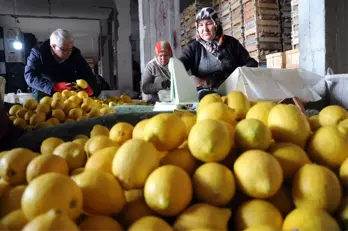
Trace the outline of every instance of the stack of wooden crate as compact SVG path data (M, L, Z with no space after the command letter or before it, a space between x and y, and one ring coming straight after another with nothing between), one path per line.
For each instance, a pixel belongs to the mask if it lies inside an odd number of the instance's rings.
M224 0L220 2L218 9L218 16L221 22L222 27L224 34L233 36L232 35L232 22L231 24L232 18L232 14L230 2L229 0Z
M234 38L235 38L244 46L245 41L244 32L244 22L243 5L243 1L241 0L230 0L231 4L232 18L232 34Z
M212 1L210 0L197 0L186 8L185 8L181 14L181 46L183 47L185 46L195 39L196 30L195 23L196 14L200 11L199 10L205 7L212 7Z
M245 46L249 53L251 57L255 58L259 63L260 66L266 66L266 55L269 54L281 51L282 47L281 40L280 13L277 0L243 0L244 24L244 28Z
M279 0L279 4L281 17L281 28L282 38L281 36L282 41L282 45L283 51L291 50L292 48L291 32L292 28L291 19L291 0Z
M292 25L292 48L294 49L298 49L299 47L299 8L298 10L299 4L299 0L291 0L291 7Z

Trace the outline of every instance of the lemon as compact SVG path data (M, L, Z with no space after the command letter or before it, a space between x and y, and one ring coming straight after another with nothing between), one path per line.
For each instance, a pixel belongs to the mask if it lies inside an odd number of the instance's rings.
M176 230L186 231L195 230L199 228L204 228L208 229L215 230L227 231L227 227L229 219L231 218L232 214L231 210L227 208L222 208L216 207L212 205L204 203L199 203L192 205L185 209L176 219L174 223L173 228Z
M125 198L124 193L118 180L114 178L112 174L100 171L92 170L87 170L72 177L72 178L81 189L83 194L83 210L89 214L98 215L108 215L117 214L121 210L125 203Z
M144 188L144 196L145 200L149 207L157 213L163 216L173 216L177 215L181 212L187 207L190 202L192 198L192 184L191 180L189 176L184 170L179 167L172 165L166 165L158 168L153 171L146 180Z
M319 114L319 122L321 126L328 126L332 125L336 126L337 125L342 121L348 118L348 114L346 110L344 108L337 105L331 105L322 109Z
M112 172L117 178L126 190L143 188L146 180L152 171L159 166L159 159L158 152L152 144L143 140L131 139L122 145L117 151L112 163Z
M236 115L236 119L239 120L244 119L246 115L250 108L250 103L247 98L242 92L238 91L231 91L227 96L227 105L231 108L235 110Z
M347 187L348 185L348 157L342 164L339 170L339 175L341 182L341 184L345 187Z
M208 119L203 121L196 123L192 128L188 137L188 143L189 149L194 157L204 162L217 162L222 160L226 158L234 145L234 138L231 132L229 127L224 123L217 120Z
M323 210L318 209L302 208L297 208L285 217L282 227L282 230L326 230L339 231L340 228L335 219L328 214L328 213Z
M54 137L51 137L46 139L41 143L40 150L41 154L45 154L43 155L49 154L49 155L53 154L54 149L64 142L62 139Z
M107 147L96 152L88 159L86 165L85 164L85 169L91 169L98 170L109 173L112 173L112 162L116 153L118 149L118 147Z
M42 98L39 103L42 104L46 104L51 105L51 103L53 99L51 97L47 96L46 96Z
M62 230L77 231L79 230L76 224L64 213L61 210L57 209L53 209L45 213L44 213L36 217L26 225L23 229L23 231L40 230Z
M21 209L18 209L11 212L2 218L0 222L1 222L6 229L11 230L22 230L24 226L28 223L28 221L23 212ZM2 230L1 228L0 230Z
M183 169L191 176L198 166L198 161L193 156L188 149L189 148L181 148L170 152L162 158L161 157L160 164L163 165L175 165L182 168Z
M276 228L281 228L283 222L283 218L279 210L269 202L263 200L256 199L245 202L237 209L235 219L235 228L238 230L243 230L247 228L259 225L267 225L272 226Z
M77 81L76 79L76 83L80 88L85 89L88 87L88 82L87 84L86 80L82 79L78 79Z
M258 102L254 105L253 105L247 113L246 115L246 119L257 119L264 123L267 127L268 123L268 119L269 113L271 110L276 104L272 102Z
M172 227L165 221L162 219L158 217L152 216L147 216L138 220L129 227L128 231L145 231L143 230L150 231L155 231L159 230L164 231L174 231Z
M73 170L77 168L82 167L85 165L87 158L86 154L84 150L83 146L80 145L72 142L66 142L61 144L54 149L53 154L61 157L66 160L70 170Z
M132 138L133 127L131 124L123 122L119 122L112 127L109 134L109 138L114 141L119 145L121 145L128 140Z
M90 133L90 136L91 138L95 136L107 136L108 138L109 134L109 129L107 127L100 125L96 124L98 125L95 125L92 129Z
M278 161L283 171L284 179L288 181L290 183L294 175L303 165L312 163L311 162L311 161L304 150L298 146L294 144L290 143L273 143L268 150L268 152L274 156Z
M173 113L161 113L149 119L145 126L144 133L144 140L153 143L158 151L168 151L173 150L180 146L186 138L187 133L186 130L186 126L179 116Z
M40 176L35 179L28 185L23 194L21 201L21 207L26 217L30 220L34 219L35 217L48 211L53 208L60 209L72 219L75 219L79 217L81 212L82 206L82 193L81 189L77 186L75 182L67 176L57 173L47 173Z
M303 207L308 208L319 209L323 209L329 212L335 212L340 204L340 202L342 197L341 186L337 176L333 172L327 168L323 166L312 164L306 164L298 170L294 177L292 187L292 196L296 207L301 208Z
M13 105L10 109L9 111L9 115L16 116L17 112L21 109L22 109L22 106L18 105Z
M197 122L202 121L207 119L222 120L232 125L236 125L236 114L234 110L230 108L225 104L221 102L216 102L218 103L211 103L207 105L200 107L200 109L198 113L197 114Z
M319 120L319 115L314 115L312 116L311 116L308 120L312 131L314 132L318 130L321 126Z
M304 148L310 135L311 135L311 131L309 123L306 117L305 117L297 106L289 104L289 105L282 104L278 104L272 108L269 114L268 121L268 125L272 133L272 135L276 142L289 142L298 145L302 148Z
M280 188L283 182L283 175L281 167L279 163L276 158L266 152L258 150L249 150L240 155L235 162L233 167L236 179L240 190L250 197L262 199L272 197Z
M108 216L88 216L80 223L79 227L81 231L89 231L108 230L119 231L123 231L122 227L121 226L117 221L112 218Z
M26 100L23 104L23 108L27 109L29 111L34 111L38 105L38 103L34 100L36 99L30 99Z
M236 190L234 177L232 171L223 165L218 163L205 163L198 168L195 172L192 178L193 186L195 194L198 200L212 205L219 206L226 206L235 194L235 190Z
M327 166L331 168L339 168L345 159L348 158L348 152L345 150L348 150L348 141L346 138L345 134L340 131L336 126L325 126L320 128L313 134L308 143L307 150L309 157L315 162L319 164Z
M3 196L0 199L0 217L2 217L16 210L21 208L21 199L24 192L26 188L26 185L20 185L15 187L14 187L5 192Z
M108 136L101 135L99 136L95 136L90 138L85 144L84 148L86 152L88 157L92 156L94 153L102 149L109 147L120 147L115 142L111 140Z
M12 185L17 185L24 184L26 181L26 169L31 160L35 158L38 155L28 149L21 148L17 148L10 151L8 151L0 160L0 177L7 182Z
M292 199L291 188L287 186L284 184L278 191L276 194L267 200L268 201L274 205L281 213L284 217L285 216L291 212L294 208L295 207Z
M145 126L148 121L148 119L144 119L146 120L141 120L141 121L137 123L133 129L132 136L133 139L144 139L144 130Z
M26 178L28 183L39 176L49 172L54 172L69 176L68 175L69 173L69 167L66 161L62 157L54 155L41 155L36 157L31 161L27 167L26 172Z
M238 123L235 129L235 139L237 147L243 151L245 151L253 149L265 150L269 147L272 142L272 135L270 129L258 119L244 119Z

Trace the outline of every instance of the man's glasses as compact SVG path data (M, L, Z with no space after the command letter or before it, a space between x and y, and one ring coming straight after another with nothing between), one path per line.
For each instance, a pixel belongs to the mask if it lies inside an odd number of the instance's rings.
M69 49L64 49L60 47L57 45L56 45L62 52L67 53L72 52L73 48Z

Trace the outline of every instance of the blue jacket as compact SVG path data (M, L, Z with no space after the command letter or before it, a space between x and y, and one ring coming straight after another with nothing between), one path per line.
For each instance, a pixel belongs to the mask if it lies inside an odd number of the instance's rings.
M54 93L52 87L59 82L74 82L78 79L85 79L95 92L96 86L96 78L89 66L81 54L80 50L74 47L71 55L68 60L62 63L57 62L52 53L49 39L35 48L32 49L27 61L24 74L28 86L32 88L35 99L38 100L46 95L51 95Z

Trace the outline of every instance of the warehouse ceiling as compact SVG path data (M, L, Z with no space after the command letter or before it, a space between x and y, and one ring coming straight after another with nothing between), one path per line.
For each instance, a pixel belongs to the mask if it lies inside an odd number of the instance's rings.
M21 16L22 15L28 16L49 17L66 17L81 18L100 19L107 18L110 13L110 9L115 7L115 0L0 0L0 14L9 14Z

